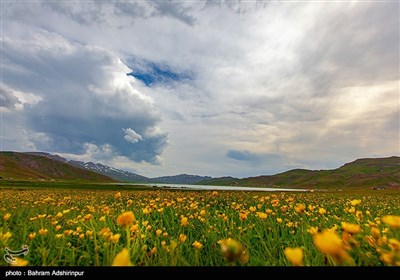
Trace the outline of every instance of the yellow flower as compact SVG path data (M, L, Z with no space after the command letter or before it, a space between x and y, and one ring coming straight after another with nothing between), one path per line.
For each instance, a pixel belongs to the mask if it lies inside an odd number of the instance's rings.
M133 266L132 262L131 262L128 250L125 247L124 249L123 249L116 255L113 261L112 266Z
M29 239L31 240L35 238L36 236L36 232L32 232L34 233L30 233L28 236Z
M11 215L10 213L6 213L3 217L3 218L4 221L8 221L10 219Z
M118 243L119 240L121 236L120 234L114 234L116 235L112 235L110 238L110 242L111 241L114 243Z
M12 263L11 266L27 266L29 262L29 261L26 260L22 258L16 257L15 258L15 263Z
M203 246L200 242L196 241L191 245L196 249L201 249Z
M388 241L390 247L394 250L400 252L400 241L396 240L398 239L390 238Z
M79 235L79 239L84 239L84 235L85 237L84 233L82 233Z
M245 213L241 213L243 212L239 213L239 218L243 221L247 219L247 214Z
M133 225L131 224L135 221L135 217L133 213L134 212L128 211L130 212L125 212L120 215L117 219L117 224L123 226L128 226Z
M158 248L154 247L150 250L149 254L150 256L154 255L157 251L157 249Z
M243 245L239 242L233 239L229 238L219 242L221 250L221 252L226 259L231 262L232 261L240 257L244 249Z
M55 228L56 232L57 231L61 229L61 225L57 225Z
M257 216L261 219L266 219L267 218L267 214L262 212L257 212Z
M395 229L399 228L400 226L400 216L391 215L387 215L382 217L382 221Z
M355 199L350 202L352 206L356 206L361 204L361 200L357 199Z
M186 241L187 237L185 234L180 234L179 236L179 240L182 244L183 243Z
M59 218L63 217L63 213L59 212L58 212L56 216L55 217L55 218Z
M341 263L342 262L350 260L350 257L344 248L341 240L336 233L333 232L328 230L325 230L320 233L314 235L313 237L315 246L316 246L319 251L327 255L328 255L332 256L335 260L336 261Z
M252 206L248 209L252 212L255 212L256 211L256 207Z
M63 237L63 234L56 234L55 238L56 236L56 239L61 239L59 238Z
M318 213L322 215L326 213L326 209L324 208L319 208L318 212L320 212Z
M43 235L43 236L47 234L48 230L46 229L40 228L42 229L39 229L38 233L40 234L38 235Z
M181 220L181 225L183 226L187 226L188 222L188 218L186 217L182 217Z
M342 222L342 229L348 233L350 234L354 234L358 233L361 229L360 225L356 224L346 223L347 222Z
M121 193L119 192L117 192L114 196L115 199L117 199L121 198Z
M162 234L162 230L158 229L157 231L156 229L156 235L158 236Z
M141 211L143 211L143 214L148 215L151 213L150 209L146 208L145 208Z
M201 210L200 213L201 216L205 216L206 215L206 211L205 210Z
M105 222L106 218L105 216L101 216L99 219L100 222Z
M287 259L289 260L292 265L297 266L301 266L303 261L304 256L303 249L299 248L293 248L287 247L289 248L285 248L284 253Z
M278 218L276 219L278 223L282 223L284 221L280 218Z
M9 232L4 233L0 232L0 240L6 241L7 240L10 238L11 238L12 234L13 233Z
M301 213L305 211L306 207L305 204L301 203L300 203L295 206L295 210L297 213Z
M374 239L379 239L381 235L380 231L379 229L375 227L371 227L371 233Z
M318 232L318 227L311 227L307 229L307 232L311 234L312 235L319 233Z

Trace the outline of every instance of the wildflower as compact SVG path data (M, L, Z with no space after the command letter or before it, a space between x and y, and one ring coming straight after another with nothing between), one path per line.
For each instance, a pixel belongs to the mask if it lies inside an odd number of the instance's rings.
M356 206L361 204L361 200L357 199L355 199L350 202L352 206Z
M56 216L55 217L55 218L59 218L63 217L63 213L59 212L58 212Z
M196 241L191 245L196 249L201 249L203 246L200 242Z
M398 239L390 238L388 241L390 247L394 250L400 252L400 241L396 240Z
M373 238L378 239L380 238L381 234L379 229L375 227L371 227L371 233L373 237Z
M278 223L282 223L284 221L280 218L278 218L276 219Z
M128 250L125 247L124 249L123 249L116 255L113 261L112 266L133 266L132 262L131 262Z
M306 207L303 203L300 203L295 206L295 210L297 213L301 213L305 211Z
M230 262L240 257L244 248L242 244L234 239L229 238L219 242L221 250L221 252L226 259Z
M156 235L158 236L162 234L162 230L158 229L157 231L156 229Z
M117 199L121 198L121 193L119 192L117 192L114 196L115 199Z
M188 218L186 217L182 217L181 220L181 225L183 226L187 226L188 222Z
M243 221L245 221L247 218L247 214L245 213L239 213L239 218Z
M292 265L297 266L301 266L303 261L304 256L303 249L299 248L293 248L287 247L286 249L285 247L284 253L287 259L289 260Z
M30 240L34 239L36 236L36 232L33 232L29 234L28 237Z
M114 234L116 235L112 235L110 238L110 242L111 241L114 243L118 243L119 240L121 236L120 234Z
M79 239L84 239L84 235L85 237L84 233L82 233L79 235Z
M360 225L356 224L346 223L347 222L342 222L342 229L348 233L350 234L354 234L358 233L361 229Z
M314 235L314 243L320 252L324 253L324 254L332 256L337 262L342 263L342 262L350 260L350 257L344 248L341 240L337 235L337 234L333 232L328 230L325 230L320 233Z
M10 219L11 215L10 213L6 213L3 217L3 218L4 221L8 221Z
M255 212L256 211L256 207L252 206L248 209L252 212Z
M105 216L101 216L99 219L100 222L105 222L106 218Z
M187 237L185 234L180 234L179 236L179 240L182 244L183 243L186 241Z
M63 234L57 234L55 235L56 239L61 239L59 238L63 237Z
M8 232L4 233L0 232L0 242L1 240L6 241L10 238L11 238L12 234L13 233Z
M43 235L43 236L47 234L48 230L46 229L40 228L42 229L39 229L38 233L40 234L38 235Z
M386 224L387 224L395 229L399 228L400 226L400 216L391 215L387 215L382 217L382 221Z
M320 212L318 213L322 215L326 213L326 209L324 208L319 208L318 212Z
M200 213L201 216L205 216L206 215L206 211L205 210L201 210Z
M38 214L37 218L38 216L38 219L43 219L48 215L46 214Z
M149 254L150 256L154 255L157 251L157 249L158 248L154 247L150 250Z
M312 235L319 233L318 232L318 227L311 227L307 229L307 232L311 234Z
M55 228L56 232L57 231L61 229L61 225L57 225Z
M128 226L133 225L131 224L135 221L135 217L133 213L134 212L128 211L130 212L125 212L118 216L117 220L117 224L123 226Z
M257 212L257 216L261 219L266 219L267 218L267 214L262 212Z
M141 211L143 211L143 214L148 215L151 213L151 210L147 208L145 208Z
M29 261L26 260L22 258L16 257L14 257L15 261L15 262L10 265L13 266L27 266L29 262Z

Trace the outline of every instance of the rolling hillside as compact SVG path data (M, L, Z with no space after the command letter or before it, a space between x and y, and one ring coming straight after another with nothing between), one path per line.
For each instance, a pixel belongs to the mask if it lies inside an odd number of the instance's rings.
M0 152L0 176L2 180L49 180L66 180L70 181L75 180L101 182L111 182L115 180L97 173L72 166L66 163L43 156L24 153L12 152Z
M260 187L280 187L303 188L331 188L354 187L376 187L380 186L385 187L400 186L400 157L393 156L386 158L374 158L358 159L333 170L314 170L296 169L274 175L251 177L242 179L230 178L217 178L200 182L200 184L221 185L234 185Z

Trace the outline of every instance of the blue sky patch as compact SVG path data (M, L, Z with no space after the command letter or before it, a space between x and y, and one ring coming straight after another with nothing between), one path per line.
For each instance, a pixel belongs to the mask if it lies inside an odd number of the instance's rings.
M159 65L152 63L150 63L139 68L138 66L136 71L135 69L136 67L132 67L134 70L130 73L126 74L136 78L144 82L146 86L152 86L159 83L167 83L175 81L179 81L183 80L192 79L192 75L189 73L179 73L172 70L168 67Z

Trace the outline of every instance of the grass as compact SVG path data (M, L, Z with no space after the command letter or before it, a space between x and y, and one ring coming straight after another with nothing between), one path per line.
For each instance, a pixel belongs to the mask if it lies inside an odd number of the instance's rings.
M0 191L1 202L0 211L0 252L5 252L5 246L16 251L24 245L29 245L29 253L22 258L33 266L109 266L113 264L132 264L138 266L288 266L296 263L296 253L285 254L285 248L295 248L305 254L300 263L307 266L321 266L344 265L369 266L400 265L400 225L384 216L391 215L400 216L400 192L396 189L380 191L362 190L339 192L291 193L273 193L186 191L179 191L144 189L124 189L119 186L58 182L51 185L41 182L31 186L24 182L15 182L13 187L3 182ZM341 222L350 223L350 229L343 226ZM0 266L8 265L2 257ZM333 235L326 235L325 229L329 229ZM322 238L323 243L315 242L316 238ZM359 229L352 233L351 226ZM327 244L331 244L330 248L325 248Z

